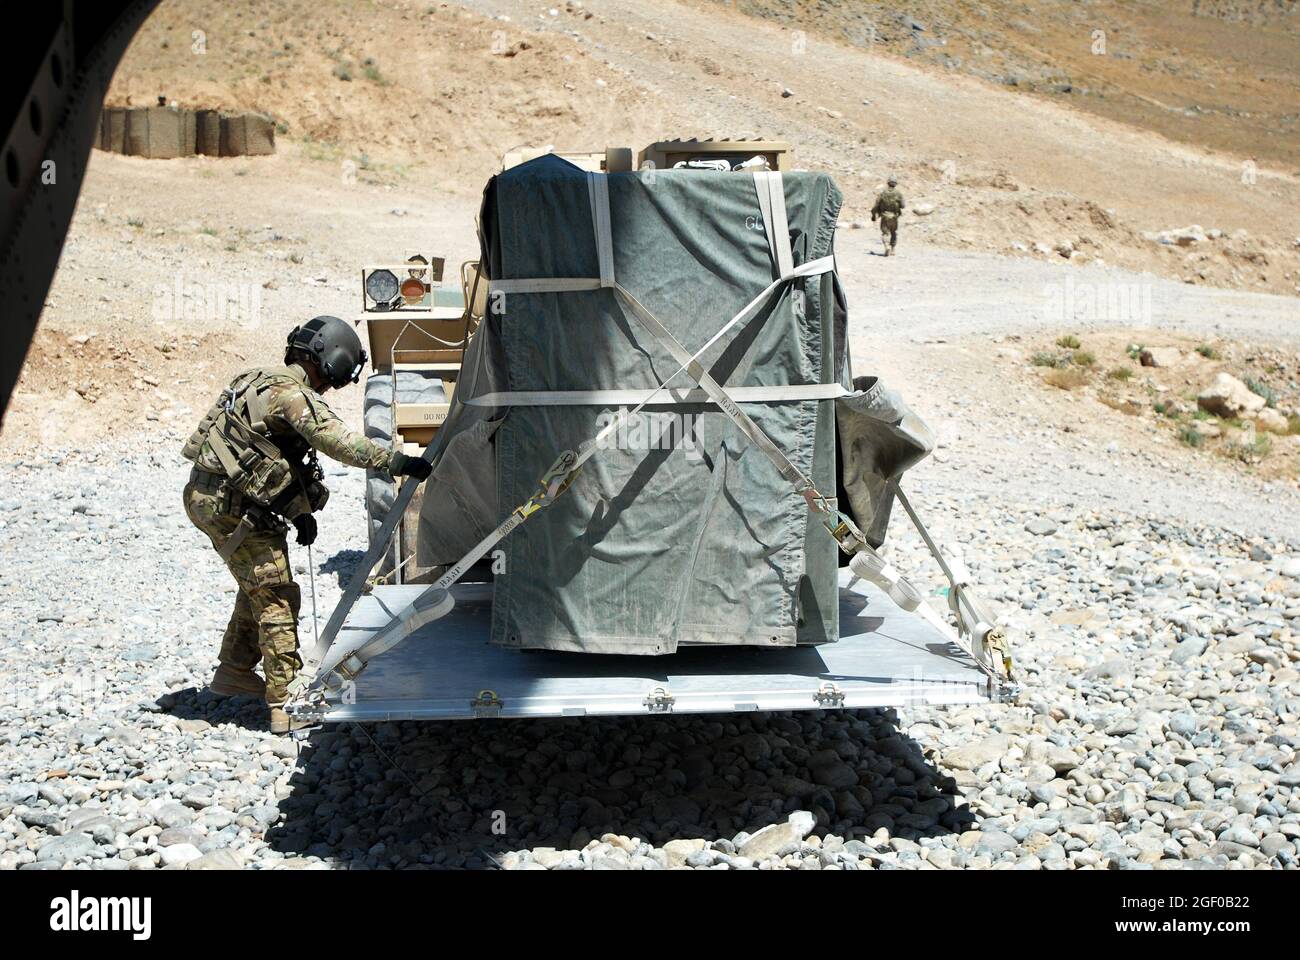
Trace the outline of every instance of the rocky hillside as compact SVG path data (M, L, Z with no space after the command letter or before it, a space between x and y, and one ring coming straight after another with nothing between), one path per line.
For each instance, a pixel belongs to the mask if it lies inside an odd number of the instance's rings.
M722 5L854 45L986 80L1016 92L1050 98L1087 112L1151 130L1178 141L1275 163L1295 175L1300 137L1300 7L1292 0L1092 0L1082 3L1065 0L978 0L823 0L817 3L788 3L783 0L697 0Z
M1206 17L1157 17L1149 3L942 4L825 3L795 6L749 0L727 7L707 0L646 4L623 0L569 1L542 8L526 0L469 0L461 5L403 0L357 5L335 0L265 4L164 0L131 47L111 87L110 103L153 103L159 95L182 104L266 111L278 121L282 147L300 147L311 160L379 174L413 188L474 196L507 150L524 143L596 150L608 144L638 147L666 136L778 136L796 143L801 164L832 172L846 192L845 221L865 224L874 192L890 172L899 174L913 207L904 224L904 243L915 240L1041 259L1099 260L1195 283L1296 294L1300 259L1291 209L1297 206L1295 35L1290 17L1257 25ZM1194 226L1234 243L1165 243L1162 236ZM1091 54L1093 21L1105 23L1106 56ZM876 28L875 43L863 40L864 17Z
M1094 331L1084 335L1064 334L1050 341L1034 337L1025 350L1003 349L1028 363L1043 385L1076 394L1085 402L1098 405L1090 411L1096 419L1107 422L1114 437L1130 436L1138 443L1177 443L1209 456L1226 459L1231 465L1294 484L1300 472L1300 356L1290 350L1213 338L1197 338L1149 329Z
M562 134L570 142L598 144L650 139L664 126L664 107L643 97L635 86L567 39L522 37L506 23L444 3L405 2L356 4L342 0L279 0L271 4L241 0L164 0L137 35L114 79L107 101L119 105L152 104L160 96L187 106L262 111L277 119L279 136L312 145L314 156L418 169L441 189L477 191L505 152L519 144L549 144Z

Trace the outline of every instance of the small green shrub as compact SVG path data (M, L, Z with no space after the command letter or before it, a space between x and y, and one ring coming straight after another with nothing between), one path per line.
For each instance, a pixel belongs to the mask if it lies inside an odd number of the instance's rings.
M1070 391L1088 384L1088 373L1076 368L1059 369L1049 370L1044 376L1044 381L1050 385L1066 391Z
M1228 444L1223 451L1226 456L1244 463L1249 464L1257 462L1264 457L1271 451L1272 443L1271 437L1266 434L1260 434L1251 442L1236 441Z
M1084 350L1075 350L1071 357L1072 362L1077 366L1086 367L1091 367L1095 365L1096 361L1095 357L1091 352Z
M370 57L366 57L362 62L362 66L364 75L367 79L381 86L387 86L390 82L382 76L376 60Z
M1204 435L1190 425L1183 425L1178 432L1178 437L1181 442L1193 448L1200 448L1204 443L1205 439Z
M1063 366L1062 359L1059 355L1045 352L1037 352L1031 358L1031 365L1038 367L1042 367L1057 368Z
M1275 408L1278 398L1276 392L1264 382L1255 379L1247 377L1244 382L1248 389L1255 394L1264 398L1269 408Z
M1219 355L1215 348L1208 344L1200 344L1194 350L1203 357L1211 360L1218 359Z
M1056 340L1056 345L1064 349L1076 350L1081 346L1081 342L1077 336L1071 335L1064 335Z
M1108 371L1107 376L1110 379L1120 381L1126 381L1132 378L1134 374L1130 367L1115 367Z

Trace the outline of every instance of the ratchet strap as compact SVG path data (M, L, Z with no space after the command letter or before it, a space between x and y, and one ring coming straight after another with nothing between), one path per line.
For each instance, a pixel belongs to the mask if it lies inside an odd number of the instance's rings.
M609 389L578 391L507 391L487 393L464 401L467 405L483 407L522 406L614 406L641 403L653 392L649 389ZM727 394L738 403L772 403L788 401L835 399L851 394L840 383L727 387ZM664 390L654 401L654 406L677 405L714 405L704 390L697 388L673 388Z
M1011 679L1013 666L1009 642L1004 630L996 624L996 619L973 593L968 569L960 559L944 553L935 542L896 480L890 480L890 486L945 576L949 583L948 602L962 636L966 638L968 650L976 661L987 668L999 663L1006 677Z
M311 675L305 671L295 693L306 690L335 689L356 678L369 660L391 648L419 628L451 611L454 603L449 589L477 562L533 514L554 502L573 482L581 468L609 436L668 389L670 383L684 372L697 384L702 398L717 405L808 503L843 551L851 555L850 567L861 577L890 584L886 591L903 609L926 611L943 626L946 637L954 631L921 601L920 594L873 551L856 525L817 490L814 484L738 405L738 399L714 380L699 359L730 330L753 314L789 282L834 270L833 257L825 257L794 267L780 173L758 172L753 178L776 271L776 278L692 354L643 304L615 280L607 178L598 174L587 175L600 278L543 278L490 280L490 291L502 293L561 293L608 289L680 365L676 371L640 399L633 409L621 408L617 417L575 451L563 451L540 480L537 492L513 510L501 524L385 625L352 650L326 651L337 630L338 610L331 618ZM387 519L379 537L386 543Z
M534 513L553 502L568 489L582 466L607 438L661 394L680 375L686 372L702 391L757 446L815 510L835 519L836 523L824 521L833 534L852 522L836 511L805 474L797 468L705 369L699 359L727 333L768 303L777 292L795 280L834 270L834 257L825 257L794 267L782 184L778 172L753 175L777 276L692 355L641 302L614 278L613 250L607 177L589 172L587 182L598 257L599 278L543 278L490 280L490 292L538 294L608 289L681 365L629 411L624 407L608 425L574 451L564 451L539 482L538 492L513 510L503 522L397 616L356 650L326 653L342 620L337 609L311 659L313 667L309 686L336 688L345 680L353 680L369 659L391 648L415 630L451 610L450 587L501 540ZM387 520L377 540L386 538ZM298 682L299 693L307 686Z
M889 479L890 488L905 510L949 583L948 602L958 624L957 631L924 600L921 591L865 541L859 544L849 563L852 574L879 587L903 610L916 613L938 630L950 641L969 654L978 666L993 680L1012 679L1012 660L1006 635L972 592L969 583L969 575L964 564L940 550L895 479Z

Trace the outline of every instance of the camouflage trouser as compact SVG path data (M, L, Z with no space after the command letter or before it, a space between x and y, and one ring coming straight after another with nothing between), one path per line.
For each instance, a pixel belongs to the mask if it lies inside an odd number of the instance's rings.
M298 652L297 621L301 600L300 587L294 582L288 560L285 524L270 518L248 534L226 563L239 588L234 611L226 628L218 658L222 663L237 670L248 671L261 659L265 676L267 703L276 707L287 699L287 687L303 665ZM184 505L191 522L209 537L218 550L239 523L239 516L232 511L232 494L212 476L195 471L184 491ZM233 505L238 509L237 494Z
M894 214L885 213L880 215L880 228L882 237L882 241L886 247L891 249L896 246L897 240L898 216Z

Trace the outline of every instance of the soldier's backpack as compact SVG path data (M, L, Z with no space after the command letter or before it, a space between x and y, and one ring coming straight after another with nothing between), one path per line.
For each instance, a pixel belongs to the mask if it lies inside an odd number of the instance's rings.
M901 213L903 207L901 194L892 189L887 189L879 195L876 205L877 211L884 216L898 217Z
M322 509L329 493L320 481L321 472L311 451L308 464L294 463L271 437L266 423L267 405L265 393L272 386L293 380L281 371L257 369L240 374L222 394L183 447L182 455L208 471L224 474L235 491L258 507L289 518ZM203 452L205 441L217 462L213 463Z

